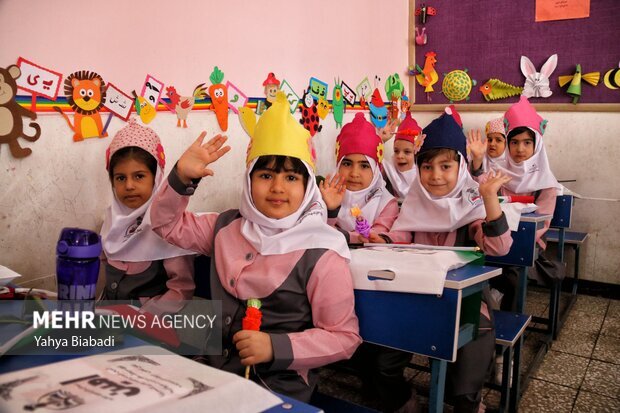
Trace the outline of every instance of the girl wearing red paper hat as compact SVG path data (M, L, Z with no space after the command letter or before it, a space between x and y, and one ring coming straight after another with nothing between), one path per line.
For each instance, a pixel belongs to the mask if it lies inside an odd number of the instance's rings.
M106 166L112 186L113 198L111 206L107 209L101 232L104 253L106 260L106 281L103 298L109 300L121 300L140 299L145 310L151 313L176 312L182 308L182 300L191 300L194 292L193 269L193 252L172 246L151 231L150 209L153 199L161 187L165 162L164 151L159 138L153 130L139 125L133 119L114 136L106 153Z
M387 187L390 192L401 201L406 197L411 183L417 172L414 161L414 157L420 149L424 140L425 136L415 120L411 117L411 113L407 112L406 116L399 126L395 135L394 146L394 152L392 162L387 162L383 164L385 173L387 180Z
M153 205L151 215L154 231L173 244L188 248L211 257L210 273L200 275L210 277L211 299L221 301L222 315L214 328L222 330L222 354L206 356L209 365L243 376L248 366L252 366L249 378L271 390L308 402L318 383L318 367L350 357L361 342L357 318L355 314L352 278L348 264L350 253L342 234L327 224L327 212L315 180L313 150L309 132L290 114L290 107L283 92L278 92L272 106L263 113L256 125L248 150L240 207L220 213L211 213L198 216L185 210L200 179L214 174L211 164L227 153L230 147L225 145L226 137L219 135L204 143L205 132L185 151L169 175ZM244 329L243 320L248 301L260 300L261 322L259 331Z
M398 204L395 198L388 192L381 173L381 163L383 159L383 143L372 124L366 120L362 113L358 113L351 122L345 125L339 135L336 142L336 155L338 171L333 177L329 175L320 185L321 193L329 211L329 218L328 222L341 230L349 243L353 244L366 242L385 242L379 233L388 232L398 215ZM352 209L357 207L370 229L368 233L362 235L357 224L361 217L352 215Z
M471 153L472 158L471 165L472 176L476 177L494 168L495 164L499 164L503 167L506 163L506 139L504 122L504 118L500 117L487 122L485 129L486 140L482 138L479 130L470 130L468 137L468 149Z
M500 207L496 191L510 179L500 173L479 186L470 175L466 160L466 139L452 109L431 122L423 131L426 136L424 143L416 158L418 172L402 205L400 214L392 228L392 232L384 235L395 241L442 246L479 246L487 255L500 256L507 254L512 244L512 239L506 218ZM480 314L480 328L477 339L459 349L456 362L449 364L446 380L446 390L455 407L455 412L477 412L481 402L481 393L487 375L493 364L495 341L491 313L487 304L492 302L488 290L484 290Z

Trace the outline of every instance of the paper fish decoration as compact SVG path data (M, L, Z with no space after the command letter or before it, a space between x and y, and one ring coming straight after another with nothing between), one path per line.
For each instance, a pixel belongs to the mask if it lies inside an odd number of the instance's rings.
M177 114L177 127L181 127L181 121L183 128L187 128L187 117L194 105L196 99L203 99L207 97L206 89L203 83L195 87L192 96L180 96L174 86L166 87L166 94L170 101L168 109Z
M479 88L479 89L486 101L496 100L520 95L523 91L523 87L520 87L508 84L501 81L499 79L491 78Z
M613 90L615 89L619 89L620 87L620 67L618 68L611 69L605 73L604 78L604 83L606 87Z
M572 103L577 104L581 95L581 80L585 81L593 86L597 85L600 79L600 72L592 72L582 75L581 68L580 64L576 64L576 72L572 75L567 75L559 76L558 82L561 88L570 82L570 84L566 91L570 95L573 97Z
M224 74L216 65L210 76L210 80L213 84L207 89L212 102L212 110L215 112L218 123L222 131L227 131L228 123L228 103L227 88L222 82L224 78Z
M435 65L437 61L435 52L431 51L425 54L425 61L423 69L418 65L416 65L416 69L418 73L415 77L418 83L426 89L424 90L427 94L427 101L431 102L430 93L434 91L433 86L439 80L439 76L435 69Z
M442 92L450 101L450 103L463 100L469 100L469 95L471 91L472 87L476 85L476 80L471 79L466 68L463 70L454 70L444 75L444 79L442 83Z

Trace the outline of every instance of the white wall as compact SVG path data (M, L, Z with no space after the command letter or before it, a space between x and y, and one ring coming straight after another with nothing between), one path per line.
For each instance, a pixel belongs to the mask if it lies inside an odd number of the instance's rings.
M20 142L22 146L33 148L33 155L21 160L12 158L5 144L0 147L0 263L22 274L24 280L34 280L55 274L55 243L62 227L73 226L98 230L101 225L103 213L111 198L111 191L105 168L104 154L111 138L93 139L74 144L65 122L57 115L39 115L42 137L35 143ZM542 113L550 122L545 138L551 165L558 179L578 179L575 183L566 184L570 189L585 196L612 198L620 198L620 184L616 175L617 156L620 152L620 115L612 113L556 113ZM573 229L590 232L590 238L582 252L582 277L591 280L620 284L620 203L576 200ZM245 152L248 139L235 117L231 115L228 134L233 151L214 165L215 176L204 180L190 203L192 211L220 211L237 206L245 164ZM150 126L161 136L167 157L167 171L203 128L211 136L219 131L214 115L210 112L196 112L189 115L189 129L176 128L176 117L169 113L159 113ZM323 132L314 136L319 159L317 169L319 174L326 174L335 167L334 143L337 132L331 114L324 122ZM461 114L466 128L483 126L487 120L502 113L466 113ZM436 113L413 113L419 123L424 126L435 117ZM115 118L110 125L110 137L124 124ZM345 121L352 119L353 112L345 114Z

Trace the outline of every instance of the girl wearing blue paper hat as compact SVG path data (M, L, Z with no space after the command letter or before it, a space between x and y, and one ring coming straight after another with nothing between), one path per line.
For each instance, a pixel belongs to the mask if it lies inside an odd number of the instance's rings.
M498 173L481 185L474 181L468 171L466 155L466 138L459 123L454 119L459 117L452 107L432 122L422 131L427 136L416 158L419 173L415 177L401 208L401 212L390 233L384 235L394 241L443 246L479 246L486 255L502 256L508 253L512 240L505 216L500 207L497 192L510 178ZM492 366L495 343L491 313L486 302L491 302L485 290L480 317L480 329L477 339L467 344L458 351L456 362L449 364L446 385L447 395L451 398L457 412L477 412L481 402L481 393L487 374Z

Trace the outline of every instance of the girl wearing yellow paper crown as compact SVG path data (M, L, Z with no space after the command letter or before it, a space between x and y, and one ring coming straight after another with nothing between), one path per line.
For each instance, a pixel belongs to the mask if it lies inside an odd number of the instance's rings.
M153 205L151 216L154 230L170 243L211 256L211 299L222 301L222 328L223 355L207 357L209 365L242 375L246 366L253 366L250 378L270 389L308 402L317 382L316 368L351 356L361 341L355 312L352 282L348 265L349 253L344 237L326 223L327 212L315 182L314 163L309 142L310 134L292 117L285 95L278 91L275 102L261 117L257 124L248 151L246 172L240 209L198 216L185 210L199 180L214 173L207 167L224 155L231 148L225 145L226 137L218 135L203 144L205 132L186 150L173 169ZM262 316L260 331L241 330L247 299L260 299Z

